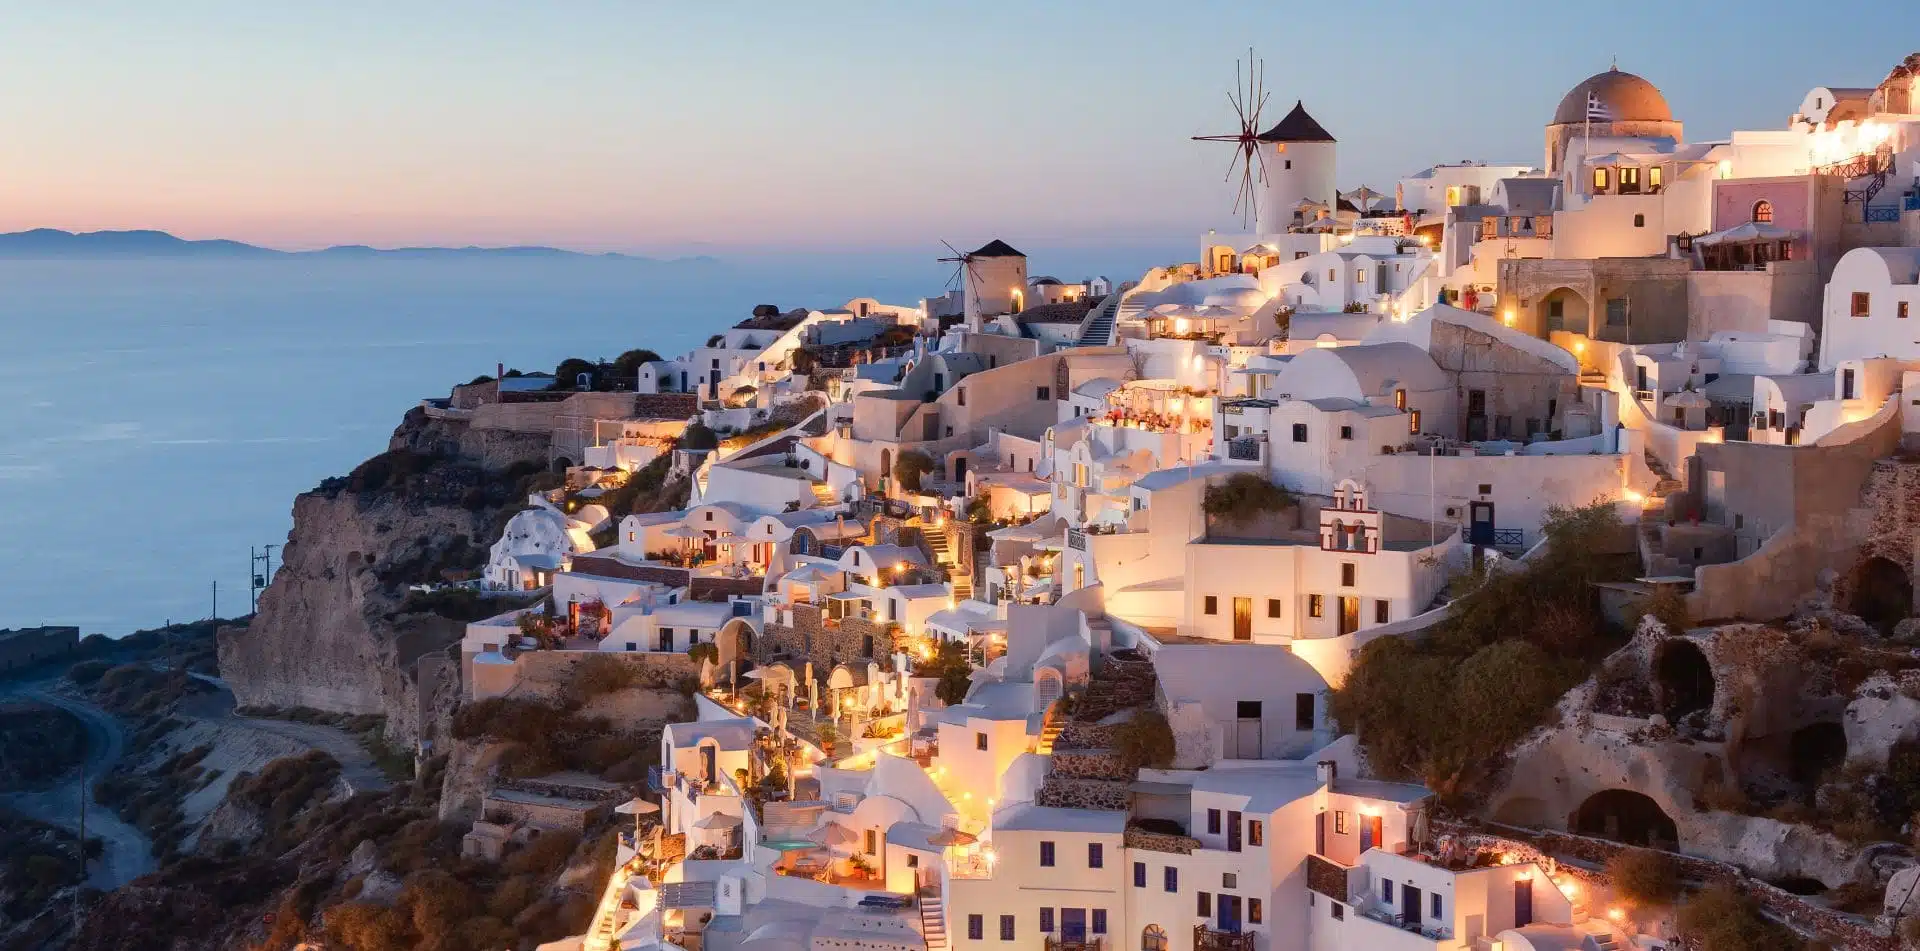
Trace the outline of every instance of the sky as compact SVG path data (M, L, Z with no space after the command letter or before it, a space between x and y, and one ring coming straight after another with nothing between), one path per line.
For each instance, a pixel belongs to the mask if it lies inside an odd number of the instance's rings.
M1919 41L1911 31L1857 27L1902 20L1899 0L1827 0L1811 18L1807 4L1762 0L1631 7L1544 3L880 2L751 3L332 1L39 4L5 0L8 49L0 68L0 230L151 228L281 247L534 244L652 254L927 253L1002 236L1023 249L1186 248L1208 227L1235 228L1226 145L1188 139L1236 127L1226 95L1250 45L1264 61L1270 123L1299 98L1340 141L1341 188L1366 184L1391 195L1396 178L1441 161L1540 162L1544 124L1566 90L1611 61L1661 86L1691 140L1721 137L1734 128L1779 128L1813 85L1873 85Z

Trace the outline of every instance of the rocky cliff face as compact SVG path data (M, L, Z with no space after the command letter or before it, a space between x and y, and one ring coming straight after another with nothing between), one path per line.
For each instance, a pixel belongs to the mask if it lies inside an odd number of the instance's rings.
M457 694L458 663L447 663L445 650L461 636L463 621L403 610L407 586L478 566L506 515L523 503L528 481L546 468L546 438L494 430L469 430L464 422L432 419L415 407L395 432L386 452L298 497L282 566L260 599L258 613L247 627L222 630L219 640L219 668L241 705L301 706L336 712L385 714L390 738L399 742L436 738Z

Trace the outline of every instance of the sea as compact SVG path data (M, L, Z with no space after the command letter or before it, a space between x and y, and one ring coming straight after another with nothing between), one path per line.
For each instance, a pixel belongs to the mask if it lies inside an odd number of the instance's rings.
M286 543L295 495L379 452L407 408L497 367L551 371L564 357L609 358L635 346L677 355L750 314L755 304L828 308L860 295L906 304L941 292L946 269L928 254L876 264L856 258L654 261L598 256L458 256L195 258L0 261L0 628L62 623L113 636L173 622L247 614L253 553Z

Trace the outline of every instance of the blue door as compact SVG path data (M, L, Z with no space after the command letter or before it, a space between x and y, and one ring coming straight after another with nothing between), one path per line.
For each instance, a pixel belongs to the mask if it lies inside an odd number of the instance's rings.
M1239 896L1222 894L1218 896L1216 901L1217 921L1217 930L1225 933L1236 934L1241 931L1241 900Z
M1061 908L1060 913L1060 934L1062 942L1084 942L1087 937L1087 916L1085 908Z

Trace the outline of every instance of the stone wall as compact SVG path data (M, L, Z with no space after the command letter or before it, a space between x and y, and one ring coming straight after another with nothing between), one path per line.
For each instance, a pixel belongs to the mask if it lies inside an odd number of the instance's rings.
M696 394L686 393L660 393L656 394L634 394L632 416L645 419L685 420L693 416L698 410L698 398Z
M1588 259L1510 259L1498 261L1498 296L1502 308L1513 307L1516 327L1544 339L1547 319L1540 305L1549 294L1563 288L1576 293L1587 308L1589 327L1567 327L1597 340L1637 344L1685 340L1688 323L1688 261L1664 258L1592 258ZM1621 297L1629 303L1626 325L1607 325L1606 300Z
M792 624L767 623L761 637L756 640L754 653L758 659L767 660L777 654L786 655L794 665L811 660L818 676L824 677L836 664L882 656L893 647L896 625L857 618L849 618L830 624L817 605L798 603L790 608ZM870 642L872 646L871 656L866 649Z
M1095 779L1119 781L1130 781L1135 772L1127 768L1115 751L1103 749L1085 750L1062 750L1056 748L1051 757L1051 774L1073 779Z
M699 669L684 653L572 651L525 651L514 657L514 684L510 692L515 698L553 700L560 699L571 689L578 666L595 657L615 657L636 671L637 686L662 690L678 690L683 682L699 677Z
M1130 826L1124 830L1123 839L1125 847L1174 854L1190 854L1201 847L1199 840L1186 836L1151 832Z
M1118 781L1072 777L1054 773L1048 776L1035 798L1036 804L1042 806L1117 811L1127 810L1129 803L1128 783Z

